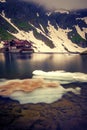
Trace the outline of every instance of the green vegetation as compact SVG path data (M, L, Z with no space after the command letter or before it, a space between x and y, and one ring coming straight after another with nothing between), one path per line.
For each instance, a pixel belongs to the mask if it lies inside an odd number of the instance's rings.
M10 23L7 22L5 19L3 19L3 17L0 16L0 40L11 40L11 39L16 38L10 34L9 32L11 32L11 33L17 33L17 30L14 27L10 25ZM8 32L8 31L10 31Z
M4 29L1 27L0 28L0 40L3 40L1 41L6 40L11 40L15 38L14 36L13 36Z
M23 30L28 32L28 31L33 29L33 26L31 25L26 21L21 20L17 19L14 19L13 22L20 30Z
M77 43L86 41L78 34L77 34L73 36L72 36L71 40L73 41L71 42L76 42Z
M69 39L73 42L78 44L79 46L82 42L82 44L86 44L86 40L81 37L77 32L73 30L74 31L69 32L68 35Z
M7 31L7 30L12 33L17 33L18 32L13 26L0 16L0 28L2 28Z

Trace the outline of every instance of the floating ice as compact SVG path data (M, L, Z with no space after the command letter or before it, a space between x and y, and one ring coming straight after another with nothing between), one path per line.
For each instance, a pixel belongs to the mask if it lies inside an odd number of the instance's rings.
M74 72L74 73L63 71L64 70L58 71L51 71L47 72L40 70L36 70L34 71L33 72L33 76L34 74L33 78L36 78L41 77L47 80L52 80L57 81L61 84L65 84L75 82L87 82L87 74L82 73L78 72Z
M0 94L1 96L10 97L11 99L19 101L21 104L30 103L52 103L56 101L57 101L62 98L62 96L68 92L71 92L75 94L80 94L80 89L79 87L73 88L67 88L67 89L63 87L60 83L66 83L78 81L87 81L86 79L87 75L86 74L77 73L73 73L61 71L49 72L38 71L34 71L33 74L35 75L35 79L31 79L17 80L19 79L13 80L6 80L4 83L4 80L1 80L2 84L0 86ZM41 79L42 76L45 79ZM80 74L80 76L78 75Z
M62 98L62 96L68 92L73 92L75 94L80 94L80 88L79 87L75 88L76 89L70 88L66 89L61 86L54 88L39 88L30 93L25 93L21 91L18 91L11 94L10 97L12 99L17 100L21 103L20 104L32 103L36 104L37 103L52 103Z

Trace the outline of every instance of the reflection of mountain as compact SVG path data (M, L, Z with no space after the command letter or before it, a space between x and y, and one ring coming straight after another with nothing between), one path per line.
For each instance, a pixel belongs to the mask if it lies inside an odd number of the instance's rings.
M24 55L20 54L15 58L23 60L27 60L32 58L32 54L27 54L29 55L25 54L27 55L22 54Z
M46 10L42 7L34 4L35 3L29 3L17 0L16 1L12 0L7 0L7 2L0 2L0 36L1 40L7 40L15 38L15 37L19 39L31 41L33 45L34 50L37 52L51 52L49 51L56 52L68 52L66 51L73 52L80 52L86 49L84 48L87 47L87 9L83 10L71 11L58 11L50 12Z
M36 54L36 53L31 55L31 58L29 54L13 54L7 53L5 54L0 54L0 67L3 69L0 69L0 78L9 78L11 79L16 78L20 79L21 78L31 78L32 76L32 72L35 70L52 71L51 70L55 71L58 70L64 70L68 72L80 72L87 73L87 69L86 69L87 64L86 55L85 57L83 56L77 55L73 55L63 54L65 55L59 54L60 55L56 54Z

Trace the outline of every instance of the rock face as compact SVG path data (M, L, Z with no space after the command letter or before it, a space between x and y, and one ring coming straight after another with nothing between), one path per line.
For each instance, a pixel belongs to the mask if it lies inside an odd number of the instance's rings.
M82 10L70 11L53 11L48 11L42 7L35 4L31 2L29 3L23 1L17 0L16 1L12 0L8 0L5 2L0 2L0 34L1 40L5 40L14 39L15 37L21 40L25 40L30 41L33 43L33 48L35 52L82 52L86 50L87 50L87 9Z

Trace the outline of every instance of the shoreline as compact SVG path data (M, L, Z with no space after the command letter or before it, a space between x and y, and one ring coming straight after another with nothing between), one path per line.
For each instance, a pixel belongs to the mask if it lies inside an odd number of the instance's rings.
M22 53L25 54L29 53L34 54L32 53L36 54L34 53L39 54L82 54L78 52L23 52L13 51L15 52L6 51L2 52L4 51L0 51L0 53L8 53L15 54L13 53L18 54L20 53L21 55Z
M87 103L86 99L87 91L87 83L71 83L73 84L64 85L64 87L72 87L70 86L76 87L78 84L82 88L81 93L81 95L74 95L73 93L69 92L69 93L64 95L60 100L50 104L43 103L39 103L35 104L30 103L22 105L17 102L18 101L14 101L8 98L1 98L0 96L0 126L2 130L19 130L17 129L26 130L72 130L86 130L87 128Z
M30 51L26 52L22 52L16 51L11 52L9 51L10 52L4 51L6 52L0 51L0 53L4 53L7 54L5 53L14 54L65 54L72 55L70 54L75 55L87 55L87 53L81 52L83 53L77 52L30 52L32 51L28 52Z

